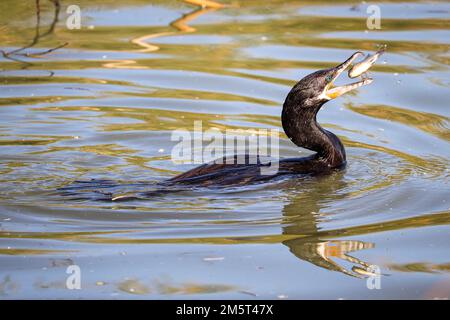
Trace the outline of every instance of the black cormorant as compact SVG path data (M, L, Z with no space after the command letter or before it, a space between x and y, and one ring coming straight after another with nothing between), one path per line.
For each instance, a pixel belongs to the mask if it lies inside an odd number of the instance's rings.
M327 102L357 88L371 83L372 79L368 78L351 84L335 87L333 83L341 73L349 67L356 58L364 54L360 52L356 52L344 62L333 68L317 71L306 76L293 87L287 96L284 103L281 118L283 129L289 139L298 146L317 152L307 157L282 159L278 161L278 172L269 175L261 174L261 167L270 165L270 163L264 163L258 159L254 164L249 163L247 154L245 164L239 164L234 161L223 160L219 163L214 162L197 167L168 180L164 184L182 184L196 186L221 186L242 185L269 180L278 177L288 175L298 175L326 173L345 167L346 161L346 154L343 144L335 134L322 128L316 121L316 116L321 107ZM237 160L236 156L231 160Z

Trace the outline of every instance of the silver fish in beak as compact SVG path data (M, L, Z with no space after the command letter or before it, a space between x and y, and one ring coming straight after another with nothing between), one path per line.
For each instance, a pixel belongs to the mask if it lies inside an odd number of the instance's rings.
M347 69L355 59L364 55L361 51L356 52L349 58L344 62L336 67L332 69L333 73L331 78L323 93L328 100L334 99L348 92L358 88L365 85L372 83L373 79L368 78L357 82L341 86L334 86L333 82Z
M364 74L378 59L386 50L385 47L376 52L375 54L371 55L367 55L367 57L362 61L354 65L348 72L348 76L351 78L355 78Z

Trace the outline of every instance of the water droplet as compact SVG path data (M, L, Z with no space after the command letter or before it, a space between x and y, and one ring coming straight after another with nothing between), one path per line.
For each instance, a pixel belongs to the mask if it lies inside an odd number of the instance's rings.
M225 259L224 257L207 257L203 258L203 261L221 261Z

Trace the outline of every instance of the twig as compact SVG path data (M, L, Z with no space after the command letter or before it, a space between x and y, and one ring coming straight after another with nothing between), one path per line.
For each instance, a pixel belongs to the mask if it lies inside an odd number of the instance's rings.
M8 59L29 64L30 63L17 59L12 58L11 55L19 55L28 57L37 56L43 55L54 51L60 48L65 47L68 43L63 44L45 51L32 54L33 53L19 53L19 52L32 47L38 43L40 39L52 33L58 21L61 6L60 5L60 0L50 0L54 5L55 9L54 12L54 16L51 24L48 30L44 33L40 35L41 10L40 5L40 0L35 0L36 8L36 22L35 35L31 43L25 46L15 50L9 52L1 51L3 56Z
M20 53L16 55L19 55L25 56L27 57L31 57L44 55L50 53L66 46L70 43L67 42L65 43L52 48L45 51L40 52L36 53Z
M30 66L28 65L32 65L32 63L18 59L11 57L10 54L2 50L0 50L1 53L4 58L17 62L24 63L24 64Z
M36 0L36 20L35 35L31 43L28 45L12 51L6 54L9 55L15 54L21 51L34 46L38 41L41 36L40 35L40 0Z

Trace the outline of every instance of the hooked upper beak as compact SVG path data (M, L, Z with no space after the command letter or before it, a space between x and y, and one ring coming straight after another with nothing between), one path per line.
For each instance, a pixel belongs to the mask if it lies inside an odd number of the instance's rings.
M350 91L365 85L372 83L373 79L369 78L353 83L341 86L333 87L333 83L339 76L342 73L347 69L356 58L360 56L365 56L361 51L356 52L343 63L334 68L334 74L333 78L330 82L326 87L324 92L325 96L331 100L336 98Z

